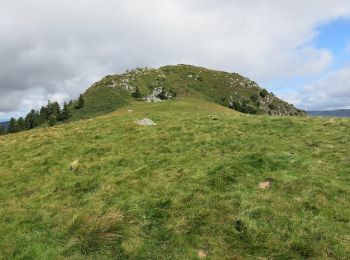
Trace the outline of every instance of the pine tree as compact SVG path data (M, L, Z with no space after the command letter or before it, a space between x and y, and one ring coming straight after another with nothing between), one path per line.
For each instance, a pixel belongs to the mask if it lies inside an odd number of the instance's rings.
M24 119L22 118L24 117L20 117L17 121L18 126L19 130L19 131L23 131L27 130L27 125Z
M57 119L61 118L61 108L58 102L53 102L52 105L53 105L54 115L56 116L56 120Z
M64 121L68 120L71 116L71 113L68 105L65 101L63 108L61 115L61 116L60 120Z
M82 95L80 95L77 102L76 109L80 109L84 107L85 101Z
M26 129L32 129L40 125L41 123L41 117L38 111L35 111L34 109L30 111L25 118Z
M40 119L40 115L39 111L33 110L32 109L33 113L34 125L36 127L40 125L41 125Z
M47 112L47 120L49 118L50 114L52 114L53 113L52 104L50 100L48 100L48 102L46 106Z
M40 122L41 124L47 121L49 116L48 110L46 105L46 107L42 106L40 110Z
M6 130L3 125L0 125L0 135L5 135L6 134Z
M17 121L15 118L11 118L9 124L8 129L8 133L15 133L19 132L19 129Z
M52 113L49 117L48 121L49 125L50 126L54 126L56 124L57 120L56 116L53 114Z
M57 118L55 119L59 119L61 115L61 109L59 104L57 103L59 102L51 102L49 101L47 106L48 114L48 120L50 116L51 115L53 115Z

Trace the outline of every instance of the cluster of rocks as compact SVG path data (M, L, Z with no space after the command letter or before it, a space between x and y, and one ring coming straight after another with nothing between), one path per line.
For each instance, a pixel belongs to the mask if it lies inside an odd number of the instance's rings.
M153 84L151 84L151 87L159 87L164 85L166 79L166 75L164 75L161 71L161 73L157 75Z
M146 67L144 68L137 68L133 70L128 71L125 73L121 75L121 79L117 80L119 81L117 82L114 80L111 81L110 84L106 85L107 87L116 88L114 87L119 87L127 91L134 92L136 88L135 87L133 84L136 80L136 77L139 76L146 75L155 70L156 69L151 69ZM108 79L108 75L106 78Z
M119 88L120 87L126 90L127 91L133 92L135 91L135 87L131 85L131 82L134 81L134 78L123 78L119 84Z
M304 114L303 111L297 109L292 105L282 101L276 97L273 93L269 93L265 90L258 87L254 81L252 84L256 89L251 93L253 94L249 97L244 97L240 96L238 92L234 92L235 95L230 95L227 100L228 106L229 107L238 111L245 113L253 114L260 113L271 115L277 115L281 116L286 115L300 115Z
M147 102L160 102L164 100L172 98L172 95L162 87L155 87L150 94L144 97L144 100Z
M105 86L112 88L115 88L117 86L117 82L113 81L112 80L111 84Z
M166 79L166 75L165 75L162 73L158 75L156 79L156 81L164 81Z
M191 73L193 74L188 74L187 77L193 79L193 80L202 81L202 79L200 75L199 74L195 74Z
M271 93L263 99L262 97L259 101L259 108L266 113L270 115L276 115L280 116L287 115L295 115L302 114L302 111L298 110L292 105L285 102L283 102L276 97Z
M123 78L119 79L117 80L119 81L114 80L114 79L109 82L110 83L105 86L107 87L114 88L118 87L130 92L131 92L135 91L135 87L132 84L134 80L135 82L135 78L130 76L124 76Z
M240 78L232 78L227 77L229 82L229 85L232 87L237 86L249 89L258 89L259 87L257 83L248 79L249 78L238 79Z
M124 74L122 75L125 76L133 76L142 75L146 75L151 72L157 70L155 69L150 68L146 67L142 67L144 68L137 67L136 69L132 70L129 71L129 70Z
M159 102L168 99L173 98L173 94L165 89L164 84L167 77L161 70L146 68L137 68L133 70L129 71L121 75L111 76L107 76L101 81L104 81L106 87L115 88L119 88L127 91L134 94L137 90L137 82L138 78L146 75L152 73L151 75L154 79L153 83L148 86L150 89L151 93L143 97L143 100L147 102Z
M152 92L144 97L143 99L147 102L158 102L163 101L168 99L173 98L172 94L165 89L164 86L165 81L167 77L166 76L163 72L161 72L156 76L155 81L149 86L152 88Z

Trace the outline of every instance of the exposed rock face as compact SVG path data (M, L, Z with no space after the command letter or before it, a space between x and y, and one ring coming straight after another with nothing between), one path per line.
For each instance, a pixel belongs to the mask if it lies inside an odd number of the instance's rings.
M271 93L266 96L261 96L258 94L254 94L250 97L246 98L238 98L231 95L228 102L228 107L240 111L240 112L254 114L259 112L264 114L281 116L286 115L303 115L304 112L296 108L291 104L284 102L280 100Z
M172 95L165 90L164 88L160 87L155 87L152 91L152 93L144 97L144 100L147 102L159 102L168 99L172 98Z

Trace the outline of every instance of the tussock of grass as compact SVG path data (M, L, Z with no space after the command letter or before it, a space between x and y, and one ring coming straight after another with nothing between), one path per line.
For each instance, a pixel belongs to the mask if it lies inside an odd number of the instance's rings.
M0 137L0 258L31 259L53 259L62 257L76 259L96 258L143 259L197 259L201 251L212 259L253 258L260 257L286 259L312 258L317 259L346 259L350 253L349 228L350 218L349 187L350 121L346 119L332 119L256 116L243 115L220 106L195 99L181 100L150 104L136 103L101 117ZM146 127L137 126L133 122L143 118L151 118L158 125ZM70 171L70 163L79 159L79 167L74 171ZM265 181L271 182L269 189L260 189L259 184Z
M121 241L123 237L123 228L124 230L122 214L118 213L114 213L103 216L75 216L70 224L68 224L68 234L71 238L68 244L69 251L74 251L75 247L79 250L84 254L90 254L96 252L96 251L107 250L117 251Z

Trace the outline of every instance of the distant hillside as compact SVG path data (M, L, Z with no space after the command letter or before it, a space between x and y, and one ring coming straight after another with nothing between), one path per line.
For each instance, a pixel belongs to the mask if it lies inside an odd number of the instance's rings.
M312 116L322 116L339 117L350 117L350 109L339 109L341 110L325 111L308 111L307 113Z
M7 129L9 122L7 121L3 122L0 122L0 126L1 124L4 128L5 126L5 129Z
M109 75L94 84L83 94L85 101L85 107L75 113L75 117L82 118L86 118L102 114L124 106L136 98L139 100L149 101L160 101L163 99L173 99L179 97L194 97L219 104L244 113L253 114L278 115L304 115L304 112L283 101L259 86L257 83L236 73L232 73L210 70L205 68L186 65L177 65L175 66L165 66L158 69L144 68L138 68L119 75Z

